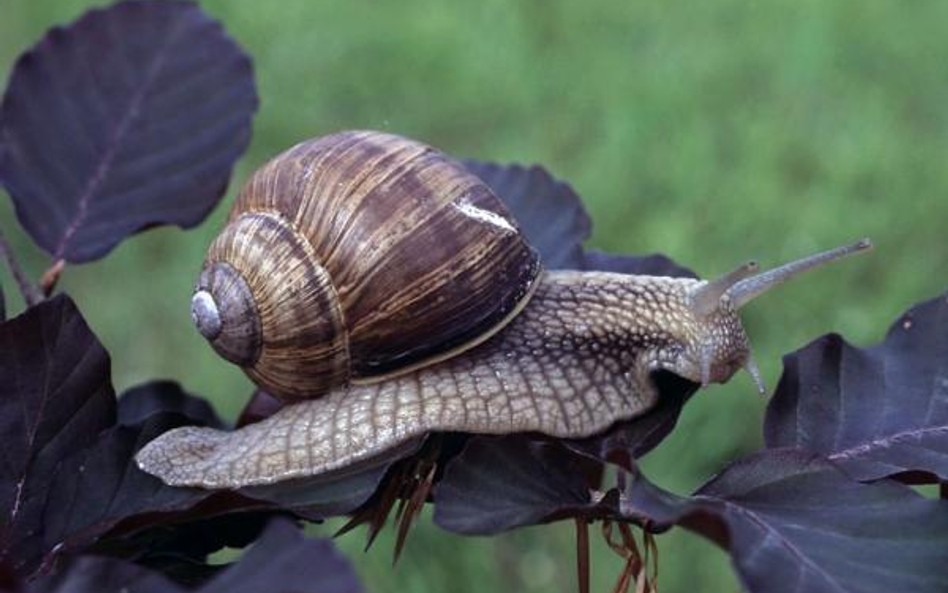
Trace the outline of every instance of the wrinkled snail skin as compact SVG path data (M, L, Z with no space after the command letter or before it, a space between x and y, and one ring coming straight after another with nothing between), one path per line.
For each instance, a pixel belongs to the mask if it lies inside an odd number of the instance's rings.
M144 448L138 456L139 467L170 484L218 488L233 488L323 474L369 459L416 436L432 431L457 431L498 434L534 431L557 437L582 437L600 432L616 421L637 417L655 405L658 395L649 374L656 369L667 369L700 383L702 349L707 346L705 336L714 336L709 380L723 382L741 367L747 358L747 339L734 310L725 303L707 316L694 316L692 290L707 283L698 280L588 272L547 272L530 302L507 327L491 339L461 355L379 383L336 389L325 397L288 406L268 419L232 432L186 426L164 434Z

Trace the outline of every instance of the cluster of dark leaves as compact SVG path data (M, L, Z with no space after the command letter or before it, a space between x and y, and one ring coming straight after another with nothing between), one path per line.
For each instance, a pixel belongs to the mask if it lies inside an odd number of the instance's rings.
M170 382L152 382L115 397L111 383L109 357L69 298L61 294L0 325L0 438L3 444L0 488L0 590L23 591L234 591L357 591L361 588L348 563L328 541L305 539L295 522L315 517L302 509L293 512L237 493L171 488L138 470L132 458L140 447L166 430L186 424L223 426L209 405ZM250 59L219 25L191 2L121 2L106 9L90 11L68 27L55 27L16 62L0 110L0 181L11 196L23 227L54 260L78 263L101 257L131 234L158 224L198 225L226 191L233 164L247 146L257 98ZM207 555L224 547L242 547L254 544L239 562L228 566L209 565Z
M948 581L948 501L922 497L906 484L948 483L948 296L919 304L898 319L881 345L855 348L836 335L825 336L785 358L785 370L765 417L766 449L731 464L690 496L672 495L646 480L634 462L667 436L697 386L667 373L656 375L663 403L648 414L588 439L565 441L528 433L505 436L435 435L352 475L235 491L171 488L137 469L134 453L157 434L184 424L223 426L207 403L169 382L153 382L114 396L108 356L70 299L60 294L0 324L0 433L4 447L0 477L0 591L114 591L132 584L141 591L358 591L351 569L326 541L305 539L293 524L348 513L377 533L395 502L404 529L425 500L434 502L436 524L457 533L486 534L565 518L633 524L657 534L678 524L727 548L744 587L750 591L946 591ZM77 263L101 257L130 234L161 223L194 226L217 204L227 185L234 162L246 147L256 100L250 60L219 26L191 3L142 1L91 11L67 28L54 28L16 63L0 109L0 180L12 198L24 229L55 259ZM549 267L660 275L694 276L664 256L627 257L582 249L592 226L575 192L540 168L464 162L503 198ZM257 392L241 415L237 426L264 419L280 407L271 397ZM210 552L253 544L241 560L229 567L207 564Z

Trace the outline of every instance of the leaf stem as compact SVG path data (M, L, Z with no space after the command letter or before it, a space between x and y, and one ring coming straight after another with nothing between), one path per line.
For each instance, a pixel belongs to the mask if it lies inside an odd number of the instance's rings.
M65 259L58 259L42 274L39 285L40 289L44 298L48 298L52 293L61 276L66 264Z
M4 257L26 303L27 307L31 307L43 301L43 297L38 288L31 283L16 259L14 254L1 229L0 230L0 254Z
M590 589L590 570L588 524L587 520L582 517L575 517L577 552L577 567L578 589L579 593L589 593Z

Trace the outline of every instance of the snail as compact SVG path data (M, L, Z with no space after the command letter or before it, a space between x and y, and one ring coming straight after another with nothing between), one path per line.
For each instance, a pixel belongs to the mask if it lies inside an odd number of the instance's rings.
M192 302L192 315L199 330L223 357L240 365L260 387L292 403L263 421L229 432L200 427L181 427L161 435L137 453L138 467L171 485L234 488L341 474L433 431L496 434L537 431L554 437L577 438L600 433L616 422L640 416L656 405L659 395L651 376L661 369L702 385L726 382L743 367L764 392L738 312L751 299L803 271L871 247L867 239L759 273L751 261L713 281L588 271L545 270L508 212L491 190L454 160L421 143L379 132L344 132L301 143L271 160L251 177L237 199L224 230L211 244Z

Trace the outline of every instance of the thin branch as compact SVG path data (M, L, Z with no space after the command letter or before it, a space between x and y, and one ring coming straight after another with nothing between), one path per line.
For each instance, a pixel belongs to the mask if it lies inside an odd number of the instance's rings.
M31 307L41 302L43 297L38 288L31 283L16 259L11 248L0 229L0 252L6 260L8 266L13 276L19 287L21 293L27 306Z
M65 259L59 259L52 264L42 275L40 281L39 286L44 298L48 298L54 290L61 276L66 264Z
M590 589L590 570L589 547L588 524L587 520L582 517L575 517L577 549L577 569L578 587L579 593L589 593Z

